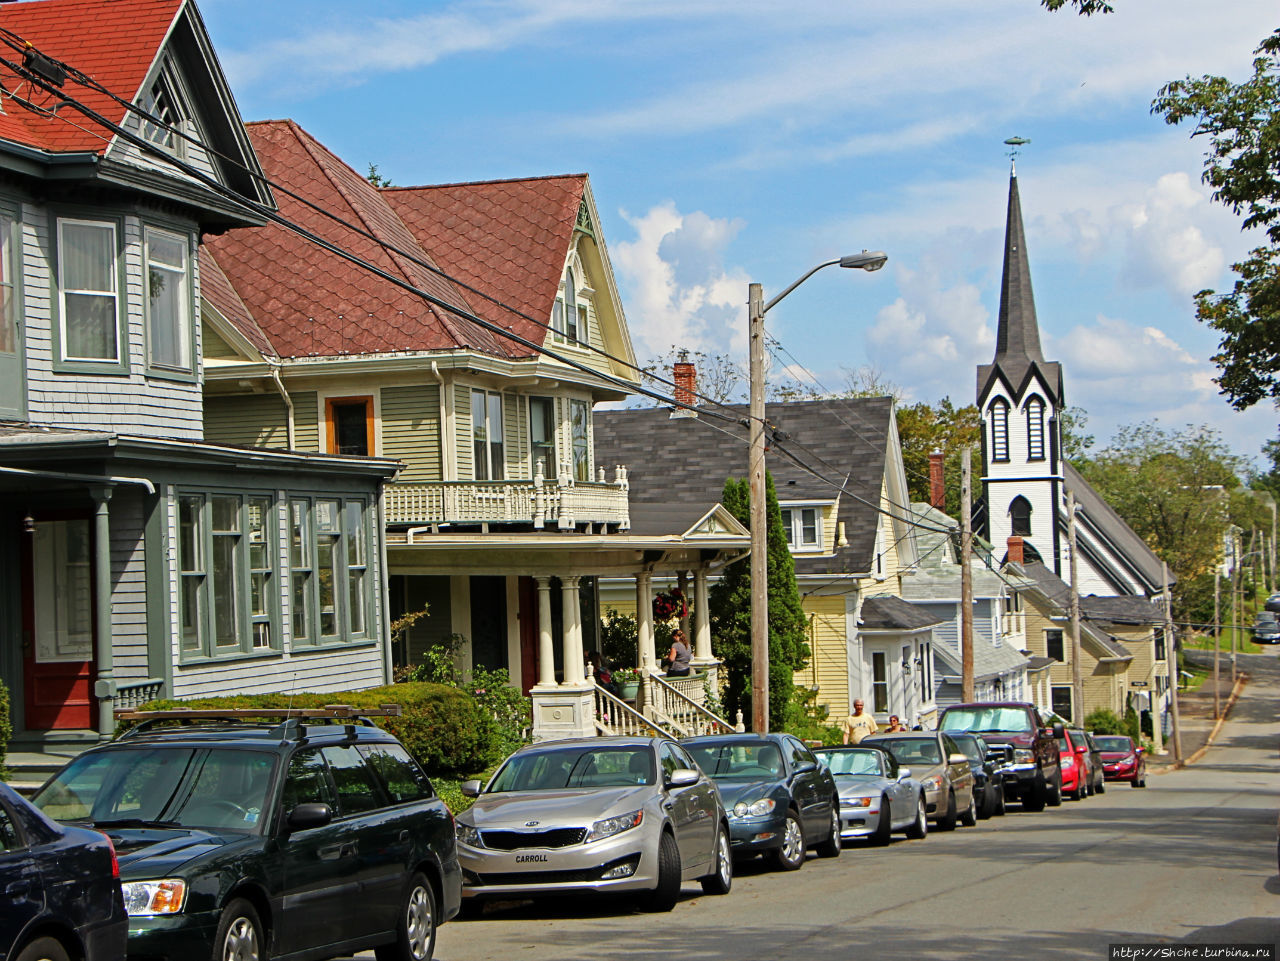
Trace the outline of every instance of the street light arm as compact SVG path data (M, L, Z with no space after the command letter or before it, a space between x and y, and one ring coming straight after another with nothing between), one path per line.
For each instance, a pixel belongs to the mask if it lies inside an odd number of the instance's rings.
M764 305L761 311L761 317L815 273L826 267L836 265L846 268L862 269L870 272L878 270L887 262L887 255L881 251L869 251L864 249L861 253L849 255L822 263L813 268Z
M841 263L840 259L835 259L815 266L763 306L761 314L765 314L814 274L823 268L835 265Z

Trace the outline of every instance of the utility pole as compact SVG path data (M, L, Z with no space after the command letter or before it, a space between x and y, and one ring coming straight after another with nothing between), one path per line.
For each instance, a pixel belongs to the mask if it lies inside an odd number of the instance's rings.
M1067 490L1067 497L1070 591L1071 648L1072 670L1072 719L1073 724L1083 727L1083 709L1084 705L1083 684L1081 668L1080 615L1077 553L1076 544L1076 509L1073 491Z
M1237 545L1233 561L1231 598L1232 622L1231 626L1230 643L1231 681L1234 686L1236 679L1236 633L1238 629L1240 608L1239 565L1239 549Z
M1269 587L1269 592L1275 592L1277 586L1276 573L1276 549L1277 527L1277 505L1273 496L1270 503L1271 517L1271 535L1269 545L1269 553L1271 577Z
M1220 610L1220 582L1221 578L1219 570L1215 567L1214 574L1214 623L1213 627L1214 639L1213 677L1214 689L1214 721L1218 720L1221 716L1220 693L1220 677L1219 664L1221 627Z
M971 508L971 447L965 446L961 452L962 477L961 482L961 645L962 657L962 701L969 704L975 700L973 632L973 591L970 561L972 549Z
M750 438L749 466L751 586L752 731L760 735L769 731L769 666L768 621L766 468L764 377L764 311L762 285L752 282L749 286L749 404Z
M1172 674L1170 692L1172 719L1173 749L1175 763L1182 761L1182 750L1178 698L1178 688L1180 679L1171 606L1171 597L1167 562L1162 562L1162 573L1164 584L1163 594L1165 613L1165 649L1167 668Z

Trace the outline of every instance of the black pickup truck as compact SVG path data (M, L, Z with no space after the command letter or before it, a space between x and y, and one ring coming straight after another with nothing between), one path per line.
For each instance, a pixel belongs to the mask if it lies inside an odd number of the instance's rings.
M979 734L992 746L1007 745L1013 749L1013 763L1005 768L1003 773L1006 798L1019 801L1026 811L1040 811L1047 805L1056 806L1061 803L1061 772L1056 738L1063 735L1061 723L1047 728L1034 705L1024 702L985 702L953 705L944 710L939 720L938 729L945 732L968 732Z

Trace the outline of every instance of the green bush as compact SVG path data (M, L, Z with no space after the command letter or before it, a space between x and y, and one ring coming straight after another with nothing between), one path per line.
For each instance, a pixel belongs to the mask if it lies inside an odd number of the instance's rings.
M396 736L433 777L486 769L507 754L501 731L490 711L465 691L453 687L423 682L409 682L354 692L244 695L186 700L159 700L143 705L144 711L180 708L252 708L321 707L328 704L348 704L357 708L370 708L389 703L399 704L403 709L401 716L373 718L379 726ZM117 727L117 735L131 725L128 721Z
M9 694L6 686L0 681L0 779L8 779L8 774L5 762L7 749L12 733L12 724L11 720Z
M796 686L786 709L786 722L783 730L805 741L819 741L825 746L840 746L843 742L842 732L839 726L834 726L827 723L829 712L827 708L817 702L818 690L801 686Z
M1091 712L1085 719L1084 728L1094 734L1113 735L1121 735L1127 733L1122 720L1110 709L1098 708Z

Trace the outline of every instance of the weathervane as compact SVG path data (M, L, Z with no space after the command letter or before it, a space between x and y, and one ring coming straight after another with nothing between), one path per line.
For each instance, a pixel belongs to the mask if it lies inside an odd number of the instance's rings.
M1016 157L1019 152L1019 148L1031 142L1030 139L1017 136L1005 139L1004 143L1010 147L1008 155L1011 161L1011 174L1016 174Z

